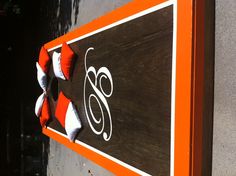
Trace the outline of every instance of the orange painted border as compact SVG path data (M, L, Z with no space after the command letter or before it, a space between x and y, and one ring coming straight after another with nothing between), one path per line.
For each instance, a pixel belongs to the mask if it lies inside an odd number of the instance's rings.
M197 118L197 113L201 111L200 105L195 103L201 101L201 99L195 99L196 96L201 95L201 89L196 88L196 83L201 82L201 76L197 77L195 76L202 67L202 62L194 62L203 55L197 55L198 50L200 53L202 50L199 44L202 42L196 43L199 37L196 32L198 28L193 29L200 23L198 21L195 25L196 20L202 17L196 18L194 17L197 16L199 9L194 9L195 5L193 0L176 0L177 4L177 28L176 61L176 96L175 119L175 138L174 149L175 147L174 156L174 176L186 176L193 175L199 169L201 169L196 155L200 154L202 150L201 142L196 140L196 135L202 130L196 130L201 123L201 117L199 122ZM144 10L167 1L169 0L135 0L83 26L44 45L47 50L63 43L96 30L127 17ZM69 140L50 130L43 128L43 133L47 135L71 149L109 170L117 175L139 175L126 168L78 144L69 142Z
M191 135L191 95L192 65L192 22L193 16L192 9L193 5L191 0L177 0L177 38L176 61L176 96L175 119L175 142L174 175L177 176L189 176L191 168Z

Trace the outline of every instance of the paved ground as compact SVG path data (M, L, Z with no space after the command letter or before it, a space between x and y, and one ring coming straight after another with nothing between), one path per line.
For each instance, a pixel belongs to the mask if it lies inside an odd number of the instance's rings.
M49 176L68 176L66 175L75 176L112 176L113 174L108 171L105 170L99 166L90 161L71 150L53 140L50 140L50 149L48 157L48 161L47 174Z

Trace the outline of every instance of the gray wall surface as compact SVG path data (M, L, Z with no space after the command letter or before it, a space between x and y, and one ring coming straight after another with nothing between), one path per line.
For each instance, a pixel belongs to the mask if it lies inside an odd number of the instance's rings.
M212 176L236 176L236 9L236 0L216 0L215 40L215 87L214 114L213 147L213 165Z
M49 176L112 176L115 175L96 164L71 150L51 139L50 138L49 151L48 159L47 174ZM79 0L81 1L76 0L72 0L71 4L72 8L71 17L71 21L68 32L99 17L110 11L115 9L125 4L131 0ZM59 22L58 25L59 33L63 33L65 29ZM73 6L74 3L79 3L79 6ZM57 10L59 14L60 13L59 6ZM61 1L59 0L59 5Z

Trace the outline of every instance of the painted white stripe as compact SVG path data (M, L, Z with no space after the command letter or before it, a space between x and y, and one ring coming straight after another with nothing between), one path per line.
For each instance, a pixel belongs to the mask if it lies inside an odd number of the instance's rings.
M99 29L84 35L69 41L67 41L67 44L70 44L91 36L119 25L135 19L145 15L156 11L169 6L173 4L173 42L172 47L173 45L172 54L172 71L171 92L171 136L170 157L170 176L174 176L174 155L175 149L174 151L175 137L175 103L176 91L175 93L176 87L176 57L177 27L177 0L169 0L169 1L162 3L150 8L133 15ZM129 169L141 175L146 176L150 176L150 174L146 173L117 159L93 147L80 141L76 140L76 144L77 143L103 156ZM49 127L47 128L50 129L50 130L63 136L67 139L67 136ZM63 45L58 45L54 47L47 50L49 52L58 48L62 46Z
M171 139L170 160L170 176L174 176L174 160L175 152L174 148L175 142L175 113L176 89L176 54L177 36L177 0L174 0L173 13L173 36L172 55L172 73L171 92Z

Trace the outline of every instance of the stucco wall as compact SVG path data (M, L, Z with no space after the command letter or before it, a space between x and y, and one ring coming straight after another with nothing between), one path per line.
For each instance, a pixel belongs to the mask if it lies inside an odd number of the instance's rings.
M214 110L213 153L213 165L212 176L236 176L236 9L236 0L216 0L216 9L215 32L215 81Z

